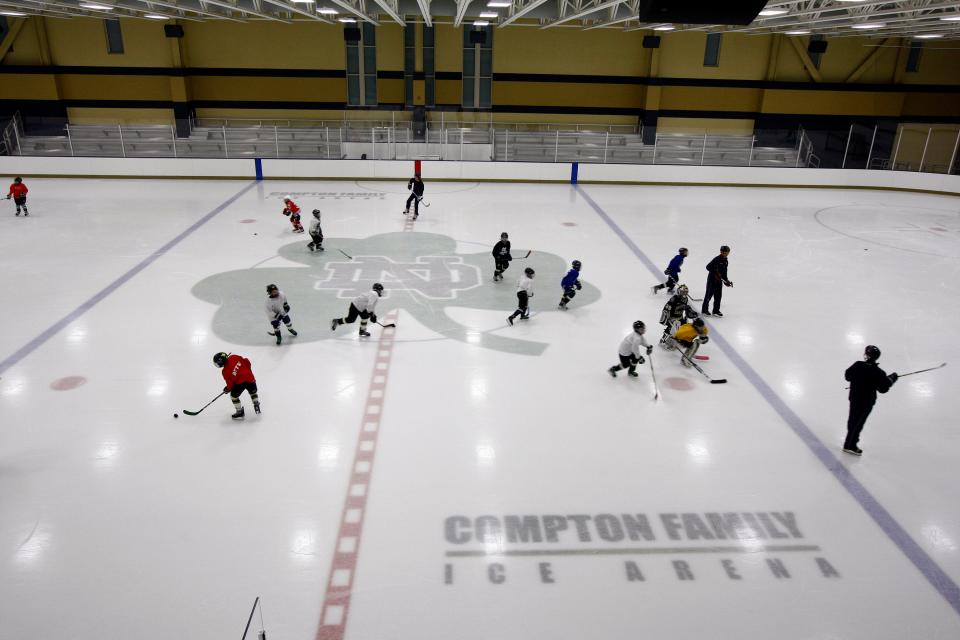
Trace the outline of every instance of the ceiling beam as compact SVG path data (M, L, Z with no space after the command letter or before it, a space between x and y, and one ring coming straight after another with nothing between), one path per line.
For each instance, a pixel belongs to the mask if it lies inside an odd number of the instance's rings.
M242 20L219 13L207 11L201 8L194 8L187 6L176 5L166 2L155 0L135 0L144 3L150 6L154 5L170 9L193 13L200 15L237 22L243 22Z
M348 12L361 19L376 26L379 26L379 22L363 11L355 7L345 0L329 0L338 6L339 6Z
M260 12L253 9L245 8L238 5L231 4L222 0L204 0L204 3L249 15L254 15L266 19L290 24L289 20L283 19L276 16Z
M467 10L472 1L473 0L457 0L456 14L454 22L454 27L459 27L461 24L465 16Z
M376 4L391 18L401 26L405 26L406 24L404 20L400 17L395 9L389 4L388 0L375 0Z
M530 0L525 6L516 11L507 18L498 24L498 28L502 28L506 26L530 12L546 3L549 0Z
M608 0L583 9L575 13L558 19L542 26L541 29L547 29L561 24L567 22L579 19L596 12L604 10L619 5L627 0Z
M327 24L332 24L332 21L322 17L316 11L310 12L288 4L279 0L261 0L264 2L291 12L297 14L302 15Z
M420 11L423 18L425 26L432 27L432 22L430 12L430 4L431 0L417 0Z

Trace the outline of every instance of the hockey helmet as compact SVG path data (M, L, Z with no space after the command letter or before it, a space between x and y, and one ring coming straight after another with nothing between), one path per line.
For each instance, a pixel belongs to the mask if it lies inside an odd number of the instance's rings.
M319 220L321 216L321 211L318 209L313 209L312 214L315 218Z
M535 272L533 268L527 267L524 271L525 275L531 278L533 278L535 274Z
M686 284L681 284L677 289L678 296L679 295L683 297L687 297L689 293L689 290Z
M290 195L286 195L283 200L285 201L283 202L292 202L292 199Z
M217 352L213 357L213 362L217 368L222 368L227 363L228 354L224 352Z
M873 345L869 345L865 347L864 355L868 360L875 361L879 359L881 355L881 352L879 348Z
M378 296L382 296L384 289L383 285L380 283L374 283L372 287L372 290L376 292Z
M639 320L638 320L633 323L633 330L637 333L641 335L645 334L645 323Z
M266 292L272 297L274 297L274 294L279 294L279 289L277 285L273 284L270 284L266 286Z
M505 240L508 239L508 235L506 232L502 232L500 235L501 240Z
M703 319L699 317L698 317L693 320L692 324L698 331L706 326Z
M686 247L683 247L679 248L678 252L680 255L687 256L688 254L688 250Z
M582 265L581 261L577 260L573 260L572 263L572 268L578 271L580 270Z
M15 177L14 179L14 183L18 184L22 183L22 178L20 177Z

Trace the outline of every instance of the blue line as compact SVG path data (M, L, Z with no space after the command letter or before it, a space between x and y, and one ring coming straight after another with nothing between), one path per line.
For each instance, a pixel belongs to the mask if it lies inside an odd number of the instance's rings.
M255 176L257 181L263 181L263 176L262 159L258 158L255 158Z
M578 179L578 162L573 162L571 166L571 184L577 185Z
M72 311L38 335L5 359L0 362L0 374L2 374L25 358L59 332L107 297L113 292L168 252L202 226L237 200L257 183L252 182L230 198L205 215L142 261L112 282Z
M873 519L887 536L907 557L956 612L960 615L960 588L912 538L909 534L866 488L850 472L802 420L777 394L722 335L714 329L711 333L712 339L768 403L812 452L815 456ZM657 279L662 275L659 269L596 202L579 187L574 187L600 217Z

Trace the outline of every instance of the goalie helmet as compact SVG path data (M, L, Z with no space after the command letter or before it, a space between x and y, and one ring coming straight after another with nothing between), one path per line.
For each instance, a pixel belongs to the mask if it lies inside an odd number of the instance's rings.
M688 285L682 284L677 288L677 294L685 298L688 297L689 291L689 290L687 286Z

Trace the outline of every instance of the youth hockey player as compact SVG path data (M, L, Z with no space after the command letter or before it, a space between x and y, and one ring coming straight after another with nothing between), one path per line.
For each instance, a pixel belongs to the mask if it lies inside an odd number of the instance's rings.
M708 330L702 318L698 317L690 323L683 324L674 334L672 338L674 348L682 351L682 355L681 362L683 366L690 367L693 359L697 352L701 344L707 343L709 339L708 335Z
M629 334L621 341L618 352L620 364L609 367L608 371L612 377L616 377L616 372L626 368L629 376L637 378L636 365L645 363L645 358L641 351L645 351L646 355L652 354L653 347L647 343L644 337L645 331L645 325L642 321L638 320L633 323L633 332Z
M312 252L317 251L325 251L322 246L323 236L321 225L321 213L319 209L314 209L312 212L314 219L310 224L309 231L312 241L307 245L309 250Z
M375 311L376 305L384 290L383 284L375 283L372 287L371 291L357 296L351 303L349 308L347 317L343 318L336 318L331 321L331 330L335 331L337 327L345 323L352 323L356 321L357 317L361 318L359 333L360 337L370 337L370 333L366 331L368 320L377 323L377 318Z
M519 315L521 320L529 320L529 298L533 297L533 279L535 275L534 269L527 267L518 282L517 296L518 300L518 307L507 319L508 323L512 326L515 318Z
M284 208L282 214L289 217L295 233L303 233L304 229L301 223L300 207L289 196L284 197Z
M672 337L684 322L692 320L698 317L697 312L689 305L688 290L687 285L680 285L677 289L677 293L672 296L664 306L660 318L660 324L665 326L660 342L661 346L672 348L670 341Z
M408 182L407 188L411 191L411 195L407 198L404 215L409 214L410 204L414 202L414 219L418 219L418 213L419 203L423 196L424 188L424 184L418 171Z
M701 312L709 317L709 301L713 298L713 316L723 317L720 308L723 286L732 287L733 283L728 278L727 272L728 264L727 258L730 252L730 246L723 245L720 249L720 254L711 260L706 267L709 273L706 285L706 290L702 304Z
M30 215L26 205L26 201L28 190L21 177L15 177L13 182L10 186L6 199L13 198L16 206L16 216L20 216L21 212L21 207L25 217Z
M294 330L289 314L290 308L285 295L274 283L266 286L268 297L266 303L266 313L273 330L270 334L276 336L276 344L280 345L282 341L281 333L279 327L281 320L291 335L295 337L299 334Z
M879 348L869 344L865 349L863 360L856 362L845 371L845 378L850 384L849 401L850 405L847 426L847 433L843 448L843 452L860 457L863 452L858 446L858 441L866 420L875 405L878 393L887 393L899 377L895 372L888 375L878 365L878 360L881 354Z
M235 354L228 354L224 352L219 352L213 356L214 365L222 369L222 375L226 384L223 391L230 394L236 412L231 417L236 420L244 419L244 409L239 398L243 391L248 391L256 414L261 414L256 380L253 373L250 361L242 356Z
M564 277L561 282L561 287L563 291L562 297L557 307L562 310L567 310L567 304L575 296L577 291L582 289L582 285L579 279L581 264L580 260L572 260L572 267Z
M669 293L673 293L675 286L679 280L679 274L684 260L688 255L688 248L681 247L678 251L678 255L671 260L664 273L668 277L666 282L652 287L652 293L657 294L659 290L666 288Z
M500 234L500 240L494 246L492 252L495 261L494 282L503 280L503 272L509 268L509 264L512 259L511 252L511 244L508 238L508 234L504 232Z

